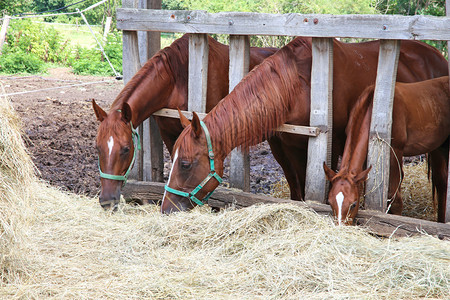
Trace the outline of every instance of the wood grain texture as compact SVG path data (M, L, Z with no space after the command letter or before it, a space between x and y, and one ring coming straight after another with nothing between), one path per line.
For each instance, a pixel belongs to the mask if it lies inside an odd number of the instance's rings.
M436 17L419 15L415 16L383 15L344 15L298 14L294 13L284 14L277 14L233 12L209 13L205 11L150 10L119 8L117 12L117 28L123 30L139 30L193 33L209 33L243 35L274 35L297 36L370 38L385 39L450 40L450 17Z

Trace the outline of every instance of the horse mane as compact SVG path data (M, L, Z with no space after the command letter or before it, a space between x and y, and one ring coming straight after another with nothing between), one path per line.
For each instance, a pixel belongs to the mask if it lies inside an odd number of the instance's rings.
M359 166L361 158L365 160L367 148L369 129L364 126L370 126L374 92L375 87L374 85L370 85L362 92L351 111L346 129L346 133L347 137L341 164L341 168L336 176L344 175L349 173L349 169L355 164ZM354 153L360 151L364 153L364 157L362 158ZM359 152L358 155L362 155Z
M180 38L174 41L171 45L160 50L151 58L143 66L130 80L125 86L116 98L111 107L111 110L120 108L121 104L128 101L128 100L136 89L136 87L145 82L145 79L148 79L150 74L155 74L152 72L156 72L156 76L160 77L164 80L169 80L179 88L183 90L187 90L188 80L188 72L187 72L189 44L189 35L185 34Z
M220 153L225 156L235 147L241 147L243 151L248 151L249 147L262 141L272 134L274 129L285 123L289 114L292 110L295 102L301 97L309 97L309 90L304 87L309 86L311 66L311 43L309 39L297 38L286 46L270 57L254 69L237 85L233 91L214 107L204 120L210 132L215 153ZM175 145L175 149L181 146L187 155L192 151L192 140L185 136L194 136L189 125L181 134Z

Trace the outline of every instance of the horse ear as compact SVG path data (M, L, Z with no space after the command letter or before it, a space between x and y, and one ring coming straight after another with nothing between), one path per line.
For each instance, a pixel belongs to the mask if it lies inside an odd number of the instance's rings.
M367 178L368 174L370 171L372 167L371 165L370 167L358 174L355 178L356 179L354 179L356 183L359 183L361 181L365 181Z
M179 113L180 119L181 124L183 128L185 128L192 123L184 116L179 108L177 108Z
M99 121L101 122L107 117L107 113L99 106L96 103L94 99L92 99L92 105L96 116Z
M132 113L131 108L127 102L123 103L121 111L122 115L122 117L126 123L130 122L132 118Z
M194 111L193 113L193 118L191 124L192 128L194 133L197 138L200 137L200 136L202 132L202 128L200 122L200 120L198 116Z
M327 166L325 162L323 162L323 168L326 176L329 181L330 181L336 176L336 172L335 172Z

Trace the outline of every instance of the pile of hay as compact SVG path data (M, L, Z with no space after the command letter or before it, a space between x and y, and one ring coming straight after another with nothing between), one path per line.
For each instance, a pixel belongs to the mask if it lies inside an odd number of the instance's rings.
M354 227L337 227L329 220L299 207L287 205L258 206L213 214L206 208L168 216L161 215L156 206L134 207L124 204L118 213L110 214L101 210L96 200L69 195L53 189L37 185L33 187L37 192L32 204L34 209L28 218L34 220L29 225L26 243L21 245L21 251L27 254L26 268L28 275L8 284L0 293L6 298L55 298L84 299L114 298L197 299L339 298L356 297L387 298L446 297L450 294L450 243L427 236L413 238L382 240L369 235L364 230Z
M152 206L138 207L122 204L118 212L113 214L103 211L96 200L62 192L33 179L33 168L24 163L30 159L25 156L3 163L1 192L11 192L6 201L2 195L2 246L2 257L1 264L3 280L0 284L0 299L252 299L393 298L446 298L450 293L450 243L427 236L398 239L377 239L358 227L336 227L329 219L297 206L287 205L256 206L234 211L229 210L214 214L206 207L167 216L161 215L157 207ZM16 263L11 263L11 252L21 254ZM18 143L14 152L24 151ZM5 156L5 147L1 147L1 155ZM24 189L24 178L28 178Z
M0 275L3 282L19 276L21 268L21 260L22 254L18 251L16 246L23 236L22 231L25 221L22 217L21 212L26 212L28 208L27 204L29 188L30 183L35 181L34 171L34 167L28 153L26 152L22 138L21 124L10 103L5 97L0 96ZM5 93L3 87L0 81L0 95Z

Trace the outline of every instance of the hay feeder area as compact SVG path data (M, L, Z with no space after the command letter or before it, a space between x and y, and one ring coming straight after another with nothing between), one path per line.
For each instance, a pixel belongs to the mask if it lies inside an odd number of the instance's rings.
M379 238L372 235L363 227L337 227L329 217L321 216L306 207L286 203L255 205L240 209L228 208L214 214L206 207L167 216L161 214L155 205L135 206L122 203L117 213L102 211L97 200L63 192L41 182L34 176L35 170L22 142L20 127L8 101L2 98L0 105L1 196L0 205L0 256L1 268L0 299L340 299L353 298L376 299L448 298L450 294L450 242L423 233L412 237Z

